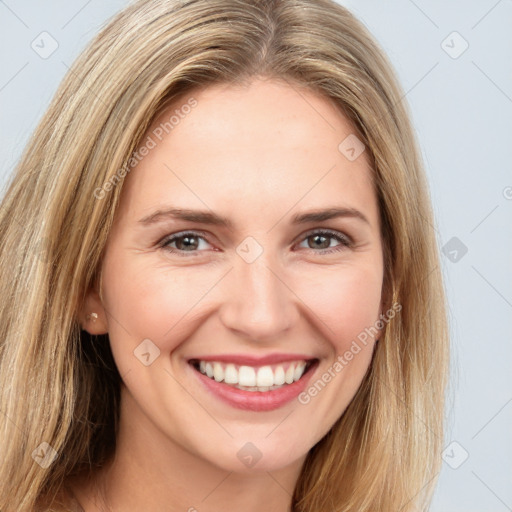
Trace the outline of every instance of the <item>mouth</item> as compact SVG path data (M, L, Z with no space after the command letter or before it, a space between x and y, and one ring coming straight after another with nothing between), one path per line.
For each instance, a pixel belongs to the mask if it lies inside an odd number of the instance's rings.
M212 380L243 391L263 393L276 390L293 384L301 380L310 370L318 359L301 359L285 361L275 364L257 365L239 364L218 360L190 359L189 364L198 372Z
M232 356L203 359L190 359L188 363L208 390L231 405L239 408L257 411L270 410L281 406L293 399L303 390L311 373L318 363L318 358L290 358L269 364L262 364L263 360L253 362L248 358ZM284 359L284 357L274 357L271 359Z

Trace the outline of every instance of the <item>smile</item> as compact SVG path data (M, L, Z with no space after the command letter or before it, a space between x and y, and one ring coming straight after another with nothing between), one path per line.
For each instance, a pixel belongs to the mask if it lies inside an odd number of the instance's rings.
M207 358L192 358L188 362L199 382L210 397L214 396L232 407L258 412L269 411L279 408L293 401L303 391L319 362L318 358L310 358L306 356L299 356L275 355L257 359L246 356L231 356L211 356Z
M276 389L293 383L299 380L310 366L312 365L313 361L299 360L273 365L267 365L258 367L245 365L238 365L231 363L225 363L218 361L210 361L200 360L192 362L193 366L204 375L218 382L222 382L238 389L255 392L257 391L264 392Z

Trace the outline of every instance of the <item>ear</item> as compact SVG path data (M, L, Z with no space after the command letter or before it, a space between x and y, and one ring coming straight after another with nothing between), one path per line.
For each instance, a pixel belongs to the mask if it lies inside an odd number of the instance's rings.
M82 310L80 313L80 322L82 329L93 335L108 334L108 323L104 307L98 292L92 286L86 295L86 296Z

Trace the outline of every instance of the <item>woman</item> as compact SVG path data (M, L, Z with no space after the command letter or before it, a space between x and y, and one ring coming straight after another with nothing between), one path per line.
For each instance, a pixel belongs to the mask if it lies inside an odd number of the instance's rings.
M390 511L427 510L438 472L443 441L443 410L447 365L447 334L445 304L428 190L402 94L387 59L361 24L342 7L328 0L241 1L237 0L142 1L129 6L111 21L70 70L20 162L1 206L2 302L0 384L2 389L0 507L3 512L41 510L161 510Z

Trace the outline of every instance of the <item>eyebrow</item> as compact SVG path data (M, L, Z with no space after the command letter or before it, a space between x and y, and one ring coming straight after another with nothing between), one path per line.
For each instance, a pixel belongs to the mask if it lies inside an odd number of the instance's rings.
M139 220L139 224L150 225L171 219L188 221L197 223L220 226L230 229L234 227L231 220L209 211L178 208L168 208L163 210L159 210ZM293 215L291 222L294 225L325 221L336 218L345 217L353 218L361 220L369 225L370 223L365 215L355 208L337 207L320 209Z

